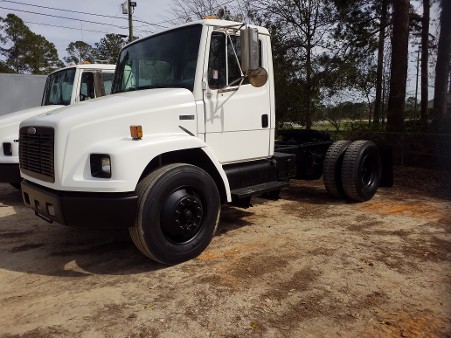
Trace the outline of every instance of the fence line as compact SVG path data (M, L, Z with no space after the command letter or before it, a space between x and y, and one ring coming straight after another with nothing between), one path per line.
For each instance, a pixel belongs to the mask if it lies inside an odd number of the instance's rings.
M408 132L397 133L393 132L352 131L328 131L333 139L348 139L352 140L361 139L367 139L375 141L376 143L391 146L393 153L393 158L394 164L404 166L413 166L434 169L438 169L451 170L451 134L418 133Z

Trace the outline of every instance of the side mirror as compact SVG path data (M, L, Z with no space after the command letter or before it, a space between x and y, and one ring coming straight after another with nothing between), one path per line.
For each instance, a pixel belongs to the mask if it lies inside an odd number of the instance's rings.
M264 68L260 67L260 46L259 42L258 29L248 27L241 31L240 39L241 51L241 68L243 73L248 76L250 84L256 87L261 87L267 82L268 76L267 72Z
M102 75L101 71L97 70L94 74L94 86L95 96L98 97L104 96L106 95L102 77Z
M259 48L258 29L248 27L241 31L240 37L241 53L241 66L243 73L247 75L251 71L256 71L259 67L259 57L260 55Z

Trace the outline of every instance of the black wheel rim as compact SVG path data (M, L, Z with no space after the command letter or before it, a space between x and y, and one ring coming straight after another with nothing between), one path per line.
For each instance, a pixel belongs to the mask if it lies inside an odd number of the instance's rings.
M160 216L160 223L162 231L166 238L172 242L178 244L189 242L191 240L198 234L202 227L204 216L204 210L202 201L192 188L182 187L175 190L164 200Z

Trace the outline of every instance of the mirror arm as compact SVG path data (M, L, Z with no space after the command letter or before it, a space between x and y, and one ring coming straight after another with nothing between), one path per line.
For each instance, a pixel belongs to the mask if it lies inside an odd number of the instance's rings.
M245 76L242 70L241 63L239 58L237 54L230 35L226 30L226 34L228 38L229 42L231 46L236 60L240 70L240 74L242 79L244 79Z
M245 76L241 76L243 77L237 78L237 79L233 81L225 87L218 90L219 93L221 93L233 91L238 91L241 86L244 80ZM238 82L239 80L240 82L237 87L232 87L234 84Z

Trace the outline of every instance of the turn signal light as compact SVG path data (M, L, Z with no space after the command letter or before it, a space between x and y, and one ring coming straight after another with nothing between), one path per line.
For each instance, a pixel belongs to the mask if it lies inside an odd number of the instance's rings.
M133 125L131 126L130 127L130 133L133 140L139 140L141 139L143 135L142 126L138 125Z

